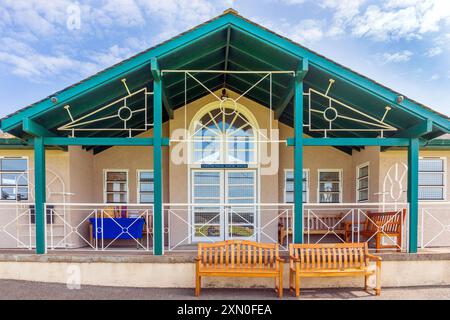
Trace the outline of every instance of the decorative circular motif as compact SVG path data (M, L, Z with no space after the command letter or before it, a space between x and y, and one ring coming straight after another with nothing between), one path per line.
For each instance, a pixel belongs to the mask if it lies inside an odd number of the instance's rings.
M234 99L230 98L224 98L226 99L222 99L220 103L220 109L223 113L225 115L231 115L237 112L237 103ZM227 113L226 110L228 109L233 110L229 113ZM233 103L229 103L230 101ZM227 101L228 103L226 103Z
M97 233L102 233L103 229L100 227L97 228Z
M128 228L122 228L122 232L124 233L128 233Z
M338 115L338 113L336 109L332 107L328 107L324 112L323 115L324 119L330 122L331 122L337 119Z
M118 113L118 117L123 121L127 121L131 119L132 117L132 111L129 107L125 106L124 106L120 108L119 107Z

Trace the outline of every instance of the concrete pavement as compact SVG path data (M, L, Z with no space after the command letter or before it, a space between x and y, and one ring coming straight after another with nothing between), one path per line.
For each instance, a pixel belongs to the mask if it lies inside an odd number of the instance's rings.
M0 299L6 300L15 299L50 300L56 299L63 300L78 300L131 299L148 300L197 299L194 295L194 289L131 288L113 287L83 286L79 289L68 289L66 285L49 283L44 283L9 280L0 280ZM439 287L384 288L381 297L377 297L358 288L346 289L306 289L302 290L300 299L324 299L365 300L422 299L450 300L450 286L441 286ZM245 299L256 300L277 299L275 293L269 289L203 289L201 299L210 300L236 300ZM285 299L296 299L289 292L285 289Z

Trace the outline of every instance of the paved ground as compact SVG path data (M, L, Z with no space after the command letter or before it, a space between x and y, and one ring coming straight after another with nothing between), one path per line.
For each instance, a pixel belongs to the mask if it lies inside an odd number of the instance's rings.
M28 299L37 300L56 299L69 300L73 299L82 300L117 299L165 300L178 299L195 299L193 289L185 289L123 288L88 286L83 286L79 289L70 290L65 285L59 284L40 283L10 280L0 280L0 299ZM354 299L358 300L375 299L435 299L446 300L450 299L450 286L444 286L440 287L429 287L389 288L383 289L381 297L377 297L362 290L358 289L303 289L301 299L342 299L347 300ZM201 299L237 300L244 299L256 300L271 299L275 299L275 293L269 289L203 289ZM287 290L285 299L294 299Z

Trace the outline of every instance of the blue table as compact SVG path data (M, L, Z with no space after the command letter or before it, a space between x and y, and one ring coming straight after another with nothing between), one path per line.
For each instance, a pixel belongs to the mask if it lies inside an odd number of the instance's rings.
M143 239L143 230L145 222L144 218L90 218L89 220L92 226L92 237L95 239Z

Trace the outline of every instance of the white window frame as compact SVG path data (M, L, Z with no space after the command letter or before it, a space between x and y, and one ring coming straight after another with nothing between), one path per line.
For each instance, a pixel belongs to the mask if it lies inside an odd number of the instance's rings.
M366 163L361 164L356 167L356 191L355 189L356 195L356 202L364 203L369 201L370 195L369 191L370 189L370 162L366 162ZM360 200L359 197L359 184L361 179L367 179L367 200ZM368 170L367 177L359 177L359 170L364 167L366 167L367 165Z
M107 173L112 172L125 172L126 174L126 204L129 204L129 169L104 169L103 172L103 201L105 204L118 205L123 204L121 203L108 203L107 200L107 183L106 176L107 178Z
M145 172L149 172L153 173L153 188L155 188L154 179L154 170L152 169L138 169L136 175L137 194L136 195L136 203L137 203L141 204L140 191L140 173ZM144 204L154 204L154 200L152 203L142 203ZM153 197L154 195L154 190L153 192Z
M309 203L310 201L309 197L310 195L310 169L304 167L303 172L306 172L306 202L302 202L305 203ZM287 181L287 176L288 172L292 172L293 174L294 170L292 169L285 169L284 172L284 180L283 195L283 199L284 203L288 203L287 200L287 187L286 189Z
M31 192L30 191L30 172L29 167L30 163L29 158L28 156L0 156L0 160L7 159L25 159L27 163L26 170L24 173L27 175L27 185L26 187L28 191L27 194L27 200L23 200L26 201L30 201ZM16 191L16 199L13 200L3 199L2 200L0 196L0 202L17 202L17 189ZM18 172L4 172L7 173L20 173ZM16 188L16 186L12 186L10 187ZM4 171L0 171L1 174ZM1 182L0 180L0 184L1 186ZM3 187L7 187L9 186L5 186Z
M422 157L419 157L419 162L420 160L433 159L439 159L443 161L443 187L442 185L443 193L443 199L419 199L420 202L443 202L447 200L447 157L431 156L426 157L428 156ZM435 186L437 189L437 187L441 188L441 186ZM418 175L421 174L419 170ZM421 187L419 183L418 188Z
M320 192L321 194L320 187L320 181L321 183L320 177L320 173L325 172L338 172L339 174L339 202L337 203L342 203L343 201L343 192L344 194L343 185L343 169L318 169L317 180L317 203L321 203L320 200ZM325 202L322 204L326 204L326 202Z

